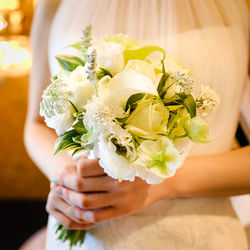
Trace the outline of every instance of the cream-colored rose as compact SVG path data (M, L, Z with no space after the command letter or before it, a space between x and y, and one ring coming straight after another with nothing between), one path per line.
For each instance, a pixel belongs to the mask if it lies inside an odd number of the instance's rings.
M169 111L164 105L161 100L155 98L145 99L143 98L137 105L136 109L134 110L126 121L125 128L133 135L149 139L154 139L158 138L161 134L165 134L167 130L167 124L169 116Z
M80 112L81 110L82 112L84 104L88 103L86 102L92 98L94 92L93 87L89 81L87 80L86 73L86 68L81 66L78 66L74 71L70 73L67 80L69 89L72 91L73 95L71 99L71 100Z
M109 42L105 42L96 47L97 53L97 66L103 68L107 69L112 75L114 75L122 71L124 67L124 62L123 51L124 49L122 45L117 43Z
M149 63L145 61L141 60L137 60L133 59L134 60L129 60L127 64L124 69L125 70L130 70L138 72L144 75L149 78L153 83L154 81L156 76L155 73L153 66Z

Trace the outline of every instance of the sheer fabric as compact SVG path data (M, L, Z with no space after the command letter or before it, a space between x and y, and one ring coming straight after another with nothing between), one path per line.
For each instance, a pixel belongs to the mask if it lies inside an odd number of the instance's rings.
M248 34L248 15L246 3L242 0L80 0L64 0L61 4L52 26L49 47L49 55L51 74L55 74L58 68L54 56L62 53L63 48L69 44L80 40L82 29L89 24L93 24L93 31L94 41L107 34L122 33L128 34L149 43L163 46L168 54L175 57L191 70L198 92L201 84L208 84L217 91L221 98L221 104L213 116L209 117L211 143L202 145L193 145L191 155L199 155L219 153L227 151L231 149L234 136L239 117L239 112L242 96L247 78ZM247 249L246 242L243 230L235 217L231 204L228 199L177 199L170 201L162 201L135 215L101 224L94 229L88 234L86 244L82 249L171 249ZM57 249L51 221L49 225L47 249ZM60 249L67 249L67 246L60 246Z

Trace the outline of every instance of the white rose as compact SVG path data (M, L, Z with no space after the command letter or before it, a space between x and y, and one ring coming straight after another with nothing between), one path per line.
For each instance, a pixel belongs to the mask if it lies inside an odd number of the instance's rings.
M100 45L96 46L97 54L97 66L103 68L107 69L112 75L114 75L122 71L124 67L124 63L123 52L124 49L122 45L117 43L109 42L105 42Z
M92 97L94 92L93 87L89 81L87 79L86 72L86 68L81 66L78 66L74 71L69 74L68 81L67 79L69 89L72 91L73 95L71 99L71 100L80 112L81 111L83 110L83 106L87 103L88 99L89 101Z
M155 80L156 75L155 74L154 67L149 63L145 61L141 60L137 60L133 59L134 60L129 60L127 64L124 69L125 70L130 70L135 71L144 75L149 78L153 83Z

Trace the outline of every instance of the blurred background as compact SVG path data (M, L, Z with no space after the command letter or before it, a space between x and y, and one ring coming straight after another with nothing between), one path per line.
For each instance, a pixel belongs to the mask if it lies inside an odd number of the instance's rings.
M21 244L26 239L33 233L46 224L47 216L44 208L46 199L49 189L49 183L46 178L32 162L26 153L23 141L23 133L27 104L27 100L29 80L29 73L31 65L30 36L29 37L34 9L37 1L35 0L0 0L0 219L1 223L0 232L0 249L18 249Z
M46 178L32 162L26 152L23 141L23 131L26 113L29 78L29 74L31 66L30 33L30 29L33 15L37 0L0 0L0 219L1 223L0 232L0 249L18 249L23 242L31 235L45 225L47 221L47 215L45 211L46 198L49 190L49 183ZM236 146L242 146L247 145L250 139L250 135L243 121L237 131L237 135ZM246 99L244 108L250 108L249 99ZM239 209L243 206L238 202ZM250 118L246 116L242 121Z

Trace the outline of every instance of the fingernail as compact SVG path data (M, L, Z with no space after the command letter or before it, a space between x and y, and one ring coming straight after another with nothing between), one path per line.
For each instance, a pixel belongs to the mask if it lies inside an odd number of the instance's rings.
M51 182L58 184L58 178L56 177L52 177L51 180Z
M62 193L61 188L60 187L56 187L54 190L54 191L57 195L61 195Z
M83 219L89 222L93 222L93 216L92 212L84 212L83 215Z
M74 215L74 209L71 207L69 207L66 212L68 213L66 214L73 215Z

